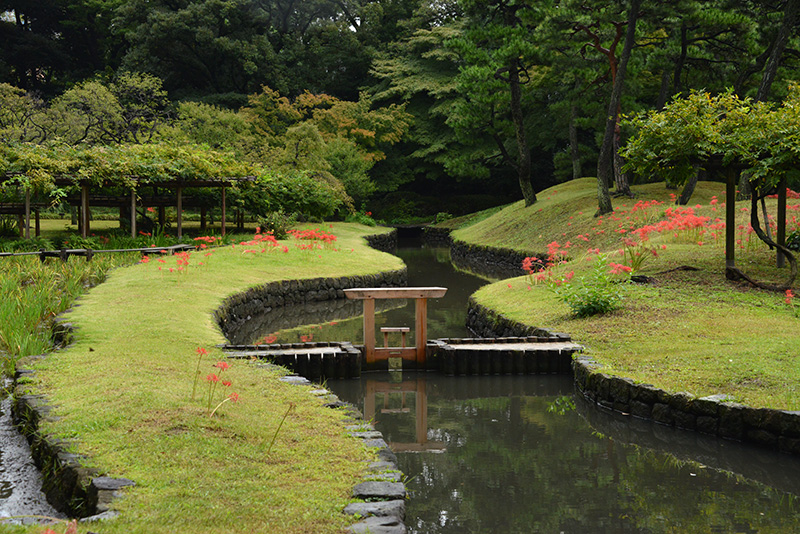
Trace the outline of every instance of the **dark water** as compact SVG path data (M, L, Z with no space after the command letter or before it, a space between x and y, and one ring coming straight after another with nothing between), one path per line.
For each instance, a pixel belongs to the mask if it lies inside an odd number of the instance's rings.
M797 459L613 414L602 413L574 397L571 377L545 376L446 377L436 374L392 372L352 381L336 381L327 383L341 398L357 405L382 433L397 455L400 469L409 477L406 523L412 533L717 533L800 532L800 463Z
M600 411L575 397L571 377L553 376L444 377L433 373L393 373L367 375L360 380L328 381L328 386L339 396L359 407L384 435L398 457L400 469L410 478L406 482L412 496L407 505L407 525L412 533L721 533L800 532L800 461L795 458ZM409 285L449 287L447 297L430 303L430 337L463 337L467 297L484 282L451 269L446 250L401 248L397 253L409 266ZM361 341L361 317L322 322L313 310L304 319L301 312L290 312L298 327L278 333L283 341L295 341L311 334L315 340ZM378 314L378 326L413 325L413 304Z

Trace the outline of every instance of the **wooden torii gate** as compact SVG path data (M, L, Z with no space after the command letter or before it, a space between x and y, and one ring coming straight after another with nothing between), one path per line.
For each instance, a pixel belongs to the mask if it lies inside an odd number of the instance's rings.
M436 287L408 287L404 288L356 288L343 290L347 299L363 300L364 317L363 321L364 331L365 361L367 368L373 367L376 361L387 360L391 357L399 357L406 360L415 362L418 368L424 368L426 360L427 332L427 298L441 298L446 292L448 288ZM415 317L415 347L375 347L375 299L407 299L412 298L416 300Z

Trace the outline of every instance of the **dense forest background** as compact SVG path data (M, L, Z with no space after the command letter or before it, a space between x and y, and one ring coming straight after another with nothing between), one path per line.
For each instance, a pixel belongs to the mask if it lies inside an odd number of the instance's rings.
M148 144L191 144L234 153L241 159L281 173L303 177L307 195L316 182L332 191L340 210L370 211L388 222L473 211L524 197L531 204L538 190L575 177L597 175L618 194L626 194L629 183L661 177L628 175L617 150L633 132L619 116L659 108L696 90L733 94L758 101L782 101L799 73L798 0L769 1L425 0L0 0L0 136L7 145L22 143L98 146Z

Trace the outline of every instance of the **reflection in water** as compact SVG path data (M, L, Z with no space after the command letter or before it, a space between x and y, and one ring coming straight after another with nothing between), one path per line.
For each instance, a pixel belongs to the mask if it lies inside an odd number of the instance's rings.
M413 533L490 533L583 532L601 533L714 532L800 532L800 510L797 485L792 486L786 473L799 473L800 460L761 451L757 481L738 474L748 472L752 449L703 436L703 440L719 444L697 452L703 463L692 460L685 447L672 451L670 441L680 444L698 435L671 429L665 441L662 426L640 421L636 429L637 441L662 443L656 450L626 444L593 429L576 408L571 377L552 376L444 377L436 374L390 373L368 376L359 381L330 381L329 386L342 398L360 407L368 418L374 415L377 427L398 456L400 469L411 479L406 483L413 496L408 503L407 524ZM590 409L592 416L615 424L612 417ZM783 492L767 485L777 480ZM771 457L775 468L770 471L767 457Z
M481 278L452 269L448 248L421 248L418 240L401 241L398 248L394 253L406 263L408 270L408 285L424 287L440 286L448 289L444 298L428 300L428 339L448 337L471 337L465 325L468 297L486 282ZM324 302L309 306L288 306L251 319L247 331L247 340L240 336L232 343L253 343L273 334L275 343L289 343L305 341L349 341L359 344L363 342L362 302L342 299L341 302ZM407 339L407 346L414 346L416 342L413 333L415 309L413 300L393 300L389 301L376 301L376 339L382 340L379 328L387 326L411 326L412 330Z

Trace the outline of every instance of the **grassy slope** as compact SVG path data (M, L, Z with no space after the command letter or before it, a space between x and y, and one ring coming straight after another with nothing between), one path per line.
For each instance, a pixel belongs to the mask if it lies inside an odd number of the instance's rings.
M245 253L242 245L215 250L210 256L194 253L187 273L165 272L176 267L174 257L163 264L155 260L113 272L107 282L91 291L68 316L79 328L76 345L51 355L38 364L37 382L31 388L50 397L60 419L46 429L60 437L77 439L77 451L89 455L91 464L109 475L129 477L138 483L118 504L122 517L104 525L101 532L196 533L283 532L339 532L347 522L341 512L371 455L355 440L344 435L339 412L322 408L306 389L277 382L276 373L239 361L224 373L241 399L237 404L226 403L212 420L206 416L205 402L199 400L207 390L205 381L199 385L198 400L190 400L198 346L206 347L212 354L203 362L202 377L213 370L211 364L224 356L212 346L225 341L210 316L226 296L269 281L292 278L364 274L403 267L400 259L368 248L360 237L377 231L372 228L338 224L330 231L338 235L338 250L300 251L289 242L290 252ZM269 457L265 452L282 417L293 402L296 407L286 420Z
M659 257L648 256L639 273L655 277L655 284L642 285L626 284L624 308L608 315L582 319L570 318L568 310L544 284L532 284L526 276L482 287L475 295L478 301L520 322L567 332L587 347L587 352L612 372L673 391L686 391L700 396L724 392L749 405L800 410L800 329L792 308L784 302L784 295L754 289L724 279L724 236L712 237L711 233L685 232L651 235L651 244L658 249ZM615 200L616 213L601 220L593 217L596 205L594 179L583 179L554 187L539 194L540 201L526 209L518 202L476 224L454 231L454 238L474 243L512 248L543 254L549 241L572 242L569 264L559 268L561 272L574 269L578 280L588 264L585 250L596 247L611 254L610 261L623 262L617 251L626 232L660 216L669 205L669 192L660 183L635 187L637 200ZM737 262L745 271L767 280L782 281L788 273L774 268L774 254L744 230L742 248L737 249ZM700 183L691 204L697 214L724 218L724 208L709 204L714 195L724 199L722 183ZM635 201L654 199L666 202L645 214L631 212ZM749 201L737 207L741 224L747 226ZM800 204L789 200L789 225ZM686 264L699 270L666 272ZM775 200L767 203L774 215ZM588 236L588 243L577 235Z

